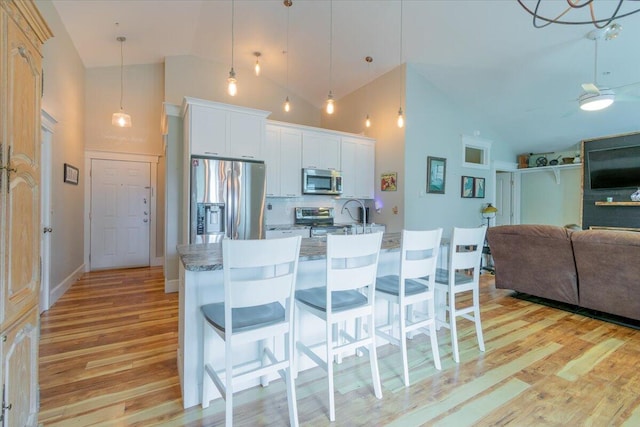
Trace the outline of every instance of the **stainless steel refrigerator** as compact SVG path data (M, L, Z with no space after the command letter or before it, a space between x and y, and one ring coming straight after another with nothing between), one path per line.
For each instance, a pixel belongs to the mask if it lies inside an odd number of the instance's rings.
M190 219L190 243L208 243L219 242L225 237L233 239L264 239L264 209L266 193L265 165L263 162L245 161L197 157L191 157L191 179L190 190L191 194Z

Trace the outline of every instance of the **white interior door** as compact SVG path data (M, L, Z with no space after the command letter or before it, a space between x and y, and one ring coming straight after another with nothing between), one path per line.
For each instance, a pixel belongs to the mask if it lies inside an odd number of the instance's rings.
M51 218L51 189L52 175L51 170L52 138L53 134L51 128L45 124L45 121L50 122L44 116L42 120L41 167L41 230L42 234L41 247L41 262L42 266L41 277L40 302L40 314L50 308L50 249L51 233L53 232Z
M92 159L91 164L91 242L90 265L91 270L117 268L149 266L150 202L150 164L144 162Z
M498 172L496 175L496 207L498 210L495 217L495 225L507 225L512 224L513 212L513 186L512 173L506 172Z

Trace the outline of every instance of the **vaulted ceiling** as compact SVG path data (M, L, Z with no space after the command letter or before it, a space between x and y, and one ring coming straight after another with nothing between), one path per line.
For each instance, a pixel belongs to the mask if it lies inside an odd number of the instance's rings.
M490 129L521 152L542 152L567 148L583 139L640 130L640 83L640 57L640 12L617 21L623 28L618 38L598 41L598 74L594 76L595 42L585 37L595 26L552 24L545 28L533 28L531 16L514 0L295 0L289 9L279 0L234 0L234 61L239 83L250 75L257 51L261 53L262 76L282 86L287 86L286 54L287 39L289 61L288 85L291 91L321 108L330 88L337 99L364 85L370 80L406 62L458 104L481 117ZM167 56L191 54L230 65L232 0L52 0L86 67L96 67L120 65L118 35L126 35L125 64L160 63ZM589 112L579 111L577 99L582 92L581 83L593 82L595 77L598 84L616 88L617 101L605 111ZM610 15L620 0L593 0L593 6L598 18ZM555 16L568 5L561 0L541 0L541 10ZM565 17L588 20L588 8L570 11ZM638 2L627 1L622 4L622 12L639 7ZM533 8L538 0L522 0ZM374 61L368 66L364 59L371 55ZM287 38L287 12L289 16L289 34Z

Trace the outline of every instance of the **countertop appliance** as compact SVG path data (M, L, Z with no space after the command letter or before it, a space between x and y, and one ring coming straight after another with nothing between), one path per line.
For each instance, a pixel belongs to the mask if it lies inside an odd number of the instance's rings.
M332 195L338 195L342 193L342 177L339 171L333 170L303 168L302 171L302 190L303 194Z
M191 157L190 206L190 243L212 243L221 241L225 236L234 239L264 239L264 209L266 193L265 163L257 161L245 161L199 157Z
M297 225L306 225L311 227L310 232L310 237L324 237L328 234L343 230L345 226L338 226L334 224L334 220L335 212L333 207L296 207L294 210L294 223Z

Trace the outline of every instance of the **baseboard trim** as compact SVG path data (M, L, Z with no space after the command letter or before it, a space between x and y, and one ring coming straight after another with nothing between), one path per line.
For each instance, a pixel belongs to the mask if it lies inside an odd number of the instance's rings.
M151 266L160 266L164 265L164 257L154 257L156 258L151 258Z
M50 295L49 308L51 308L56 302L80 277L85 271L86 265L82 264L66 278L60 283L54 287L50 291Z
M165 293L174 293L179 291L179 281L178 279L168 280L170 279L165 279Z

